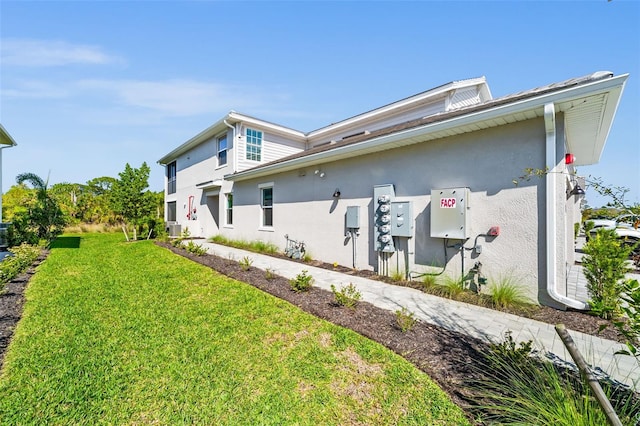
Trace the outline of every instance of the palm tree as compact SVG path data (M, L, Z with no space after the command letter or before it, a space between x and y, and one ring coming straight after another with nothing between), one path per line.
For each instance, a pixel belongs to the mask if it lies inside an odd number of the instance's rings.
M35 228L38 238L46 240L49 243L58 235L63 231L66 222L59 205L55 199L51 197L48 191L48 180L44 181L41 177L33 173L21 173L16 178L17 184L30 183L36 193L36 202L29 209L29 217L32 227Z

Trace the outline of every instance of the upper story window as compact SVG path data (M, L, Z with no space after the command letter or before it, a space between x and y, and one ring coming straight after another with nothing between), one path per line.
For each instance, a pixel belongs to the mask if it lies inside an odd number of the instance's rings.
M176 174L177 172L176 163L175 161L173 162L168 164L167 167L167 192L168 194L172 194L176 192Z
M261 161L261 151L262 145L263 135L262 131L246 128L246 159L254 161Z
M218 166L222 166L227 164L227 136L225 135L218 138L217 143Z

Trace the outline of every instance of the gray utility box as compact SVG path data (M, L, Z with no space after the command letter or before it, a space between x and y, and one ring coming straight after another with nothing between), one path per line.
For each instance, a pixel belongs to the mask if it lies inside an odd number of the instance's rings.
M348 206L346 213L346 228L351 229L360 229L359 212L359 206Z
M436 189L431 191L431 237L437 238L460 239L465 239L469 238L469 205L470 192L469 188L449 188L447 189Z
M409 201L396 201L391 203L391 235L394 237L406 237L410 238L413 237L413 226L412 203Z

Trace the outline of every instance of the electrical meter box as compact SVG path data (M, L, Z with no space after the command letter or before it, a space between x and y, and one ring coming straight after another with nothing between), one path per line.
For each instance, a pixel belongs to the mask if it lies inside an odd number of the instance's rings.
M411 238L413 235L413 226L412 203L409 201L395 201L391 203L391 227L390 232L393 237L406 237Z
M460 239L465 239L469 238L469 205L470 192L469 188L449 188L447 189L441 189L431 190L431 237L437 238Z
M392 202L395 197L395 192L392 184L378 185L374 186L374 197L373 201L374 205L374 228L375 250L388 253L396 251L391 233L392 221L391 208Z
M348 206L346 213L346 228L351 229L355 229L360 228L359 215L359 206Z

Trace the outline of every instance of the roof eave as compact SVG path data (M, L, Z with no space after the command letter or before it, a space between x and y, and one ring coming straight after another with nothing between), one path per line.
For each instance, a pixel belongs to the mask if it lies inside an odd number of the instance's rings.
M17 143L1 124L0 125L0 145L4 145L9 147L18 145L17 144Z
M494 119L540 108L547 104L579 98L594 94L619 91L613 110L607 107L607 116L600 128L607 130L598 137L603 147L618 104L620 95L628 74L619 76L564 88L554 92L546 93L528 98L455 117L352 144L282 162L276 163L225 176L228 180L239 181L257 178L304 167L350 157L357 155L363 151L372 152L395 148L417 143L416 139L432 133L459 128L475 123ZM601 149L596 158L600 159Z

